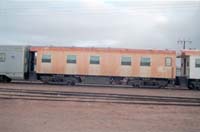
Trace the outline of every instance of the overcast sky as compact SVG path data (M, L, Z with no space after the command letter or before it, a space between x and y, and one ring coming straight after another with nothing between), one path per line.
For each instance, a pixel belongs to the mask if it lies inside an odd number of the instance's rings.
M150 0L0 0L0 45L42 45L65 46L104 47L138 48L155 49L178 49L182 48L182 44L177 44L178 39L192 40L191 44L188 43L187 47L200 49L200 1L164 0L158 0L154 1Z

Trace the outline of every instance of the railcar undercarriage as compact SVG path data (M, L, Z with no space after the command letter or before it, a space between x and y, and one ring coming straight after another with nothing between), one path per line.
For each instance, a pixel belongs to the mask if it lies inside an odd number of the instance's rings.
M130 85L134 87L140 87L138 88L143 87L151 87L160 88L164 88L170 85L174 85L174 80L170 79L154 78L129 78L128 83L128 85Z
M167 87L169 85L174 85L174 81L173 79L169 79L151 78L141 78L123 77L118 77L96 76L92 76L76 75L78 76L72 75L58 75L52 74L54 75L46 74L38 74L38 79L45 83L52 84L72 85L76 85L77 83L88 84L93 84L112 85L127 85L140 88L141 87L148 87L163 88Z
M200 79L189 79L188 82L188 88L191 89L200 90Z
M11 79L8 77L4 75L0 75L0 82L6 83L11 82Z
M47 75L38 75L38 79L45 83L50 84L56 84L69 85L73 86L74 85L79 82L80 82L80 79L79 78L74 76L60 75L49 75L45 74Z

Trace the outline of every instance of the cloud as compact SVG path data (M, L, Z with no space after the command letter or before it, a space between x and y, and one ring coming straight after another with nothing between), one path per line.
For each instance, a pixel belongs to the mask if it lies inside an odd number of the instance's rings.
M80 0L80 1L82 5L87 7L88 8L94 9L95 8L102 8L106 7L106 6L103 0Z
M28 0L29 1L15 0L15 2L4 2L3 6L0 7L1 10L0 15L0 44L21 44L44 45L76 46L109 47L138 48L146 48L177 49L182 47L175 42L179 39L186 39L190 38L193 42L190 46L193 47L200 48L200 31L196 28L199 26L200 16L200 11L198 7L193 8L186 4L180 3L185 8L174 8L174 4L170 4L171 9L166 6L163 8L167 10L159 9L166 4L153 2L123 1L99 0L76 0L70 1L60 0L56 1L50 0L42 0L38 1ZM159 7L154 8L155 5L159 5ZM151 9L147 8L150 4Z

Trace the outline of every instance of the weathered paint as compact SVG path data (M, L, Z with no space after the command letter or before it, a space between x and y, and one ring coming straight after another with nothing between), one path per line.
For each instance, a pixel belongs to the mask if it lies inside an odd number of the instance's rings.
M140 73L139 77L151 77L151 67L141 66L140 69Z
M101 66L100 65L96 65L92 64L93 65L89 65L88 70L88 75L103 75L101 72Z
M132 66L120 66L120 72L119 76L129 76L133 75L132 72Z
M46 63L41 63L41 72L46 73L53 73L52 68L52 64Z
M37 73L41 73L62 74L68 74L89 75L112 76L119 76L140 77L144 77L167 78L175 78L176 72L176 52L167 50L138 50L120 49L104 48L106 49L100 48L67 48L45 47L32 47L31 50L36 51L38 55L37 58L37 64L36 69ZM45 67L41 62L41 57L43 53L47 53L52 55L52 61L50 66ZM121 66L121 56L128 56L132 57L132 62L131 66ZM140 67L140 61L141 57L151 57L151 66L145 67ZM77 64L66 64L66 55L77 55ZM96 55L100 56L100 64L90 64L89 61L91 55ZM165 57L172 57L172 66L165 66Z
M74 74L72 75L77 74L77 64L66 64L65 67L64 74Z

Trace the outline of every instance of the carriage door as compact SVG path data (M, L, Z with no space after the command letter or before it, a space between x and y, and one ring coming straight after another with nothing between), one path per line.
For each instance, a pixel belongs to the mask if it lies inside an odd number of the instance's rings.
M37 79L35 69L37 56L37 52L32 52L32 50L29 54L29 80L36 80Z

